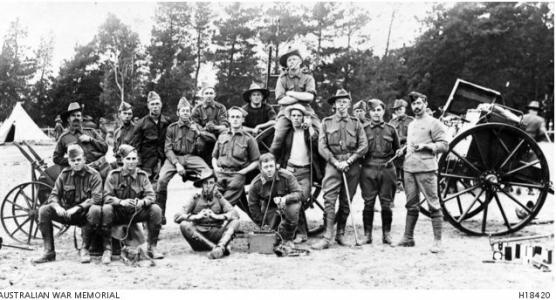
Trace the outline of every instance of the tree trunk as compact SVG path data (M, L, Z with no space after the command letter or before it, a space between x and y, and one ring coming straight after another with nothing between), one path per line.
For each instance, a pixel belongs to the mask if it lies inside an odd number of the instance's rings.
M198 78L200 69L201 61L201 30L199 27L197 30L197 66L195 71L194 86L195 91L198 85Z

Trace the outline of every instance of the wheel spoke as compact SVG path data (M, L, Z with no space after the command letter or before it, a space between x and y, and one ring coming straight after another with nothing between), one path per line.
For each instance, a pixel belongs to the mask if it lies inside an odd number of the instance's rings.
M486 229L487 220L488 212L488 205L485 205L483 208L483 217L481 226L481 230L483 234L485 233ZM488 199L485 199L485 203L486 201Z
M28 197L26 193L25 193L23 189L21 189L19 193L19 194L23 196L28 206L28 207L32 208L33 207L32 202L33 202L31 198Z
M477 201L478 198L483 194L484 190L480 190L482 191L476 196L471 204L472 205L469 205L465 211L460 217L457 221L458 224L462 224L461 223L465 218L465 217L473 206Z
M478 184L471 187L465 189L454 194L450 194L450 196L449 197L444 199L444 202L446 202L461 195L469 192L479 187L479 185Z
M22 215L15 215L11 216L3 217L3 219L13 219L21 217L28 217L29 215L30 214L26 214Z
M524 169L532 166L541 162L538 160L536 160L521 166L502 175L501 177L509 176L510 175Z
M506 144L505 144L501 138L495 130L492 130L492 132L506 152L509 153L510 153L510 151Z
M37 238L37 235L39 228L40 227L36 226L34 231L33 238Z
M458 195L457 200L457 202L460 215L463 213L463 210L460 197Z
M506 182L501 182L501 184L508 185L525 187L532 188L543 189L546 187L543 185L520 182L504 181Z
M484 168L487 169L488 169L487 158L484 152L483 151L482 147L480 147L477 141L481 140L479 139L473 134L472 133L473 141L471 142L474 142L477 149L479 153L480 159L481 157L481 162Z
M502 216L505 224L508 228L510 230L511 230L511 226L509 222L508 221L507 217L503 208L502 207L501 203L497 194L498 193L494 193L494 197L496 201Z
M455 174L444 173L440 173L440 176L444 177L453 178L462 179L473 180L477 179L474 177L467 176L463 175Z
M19 225L18 226L10 235L11 236L12 236L19 230L21 230L24 225L31 220L31 218L27 218L24 222Z
M451 152L455 155L461 160L475 171L480 174L482 172L479 169L465 158L463 157L453 149L450 149L450 153Z
M317 205L320 209L324 211L324 208L322 204L315 200L313 203Z
M531 210L524 205L519 201L516 199L510 194L506 192L502 189L499 190L512 200L522 208L529 214L533 213L532 212Z
M520 147L522 146L525 141L523 138L518 145L517 145L503 162L498 168L498 169L502 169L510 160L515 154Z
M5 199L5 201L11 204L16 207L20 210L25 210L23 211L29 212L29 209L27 208L25 208L16 203L11 201L7 199Z

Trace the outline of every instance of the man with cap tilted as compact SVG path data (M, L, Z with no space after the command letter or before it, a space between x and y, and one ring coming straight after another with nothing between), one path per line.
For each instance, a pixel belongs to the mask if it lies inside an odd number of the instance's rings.
M276 156L282 146L286 134L291 127L291 122L285 112L285 108L289 105L298 103L304 106L310 116L306 118L304 122L312 125L317 132L320 128L320 122L313 108L308 104L315 99L316 93L315 81L312 75L306 73L301 69L302 60L301 53L297 50L293 50L281 56L279 60L280 64L287 71L278 78L275 89L276 99L281 106L275 126L275 132L273 141L269 151Z
M325 205L326 223L326 231L323 238L311 247L315 249L324 249L329 247L332 240L335 220L337 221L336 241L341 245L347 245L344 236L346 223L349 215L349 202L355 193L359 179L360 166L358 161L366 153L368 146L367 140L363 126L356 117L350 116L348 112L351 102L351 95L346 91L341 89L327 101L336 108L335 114L323 119L322 128L319 137L319 152L327 162L323 183L323 197ZM345 193L343 174L345 174L349 191L350 199L340 198L338 214L336 218L335 205L340 193Z
M264 153L259 160L259 168L261 172L254 179L249 190L248 201L252 220L259 226L267 225L274 230L277 230L279 240L286 245L293 248L292 242L298 225L301 206L301 200L303 196L302 189L295 177L292 173L284 169L277 169L275 158L271 153ZM278 225L278 219L281 219Z
M230 254L230 250L228 246L234 236L234 232L239 228L239 216L232 206L215 187L217 182L211 169L203 172L198 180L194 182L194 186L202 189L201 194L197 193L192 197L188 198L185 203L181 212L177 213L174 218L175 222L179 224L181 233L194 251L210 251L208 256L212 259L217 259Z
M119 146L123 144L129 144L132 136L132 132L134 127L134 123L132 122L133 114L133 107L129 103L125 102L121 102L121 103L118 109L119 118L122 123L114 132L114 143L113 152L115 156L118 151ZM121 163L121 158L117 157L116 156L118 163Z
M55 140L57 141L59 137L60 137L64 130L64 128L62 124L63 123L61 118L60 115L56 115L55 121L54 134Z
M404 175L407 215L404 235L398 246L413 247L415 243L413 236L414 230L419 214L420 193L424 194L430 211L434 237L434 242L430 250L433 254L441 251L442 220L442 214L438 197L437 178L436 172L438 167L435 155L448 151L449 136L444 124L426 113L428 103L426 95L416 92L410 92L409 97L412 109L416 119L409 124L407 135L407 146L405 150L404 167ZM398 153L402 152L401 148Z
M390 235L392 219L392 213L391 206L394 199L396 188L396 172L393 164L388 162L395 154L396 150L400 148L398 136L395 128L391 125L384 122L385 105L380 99L373 99L368 101L370 121L364 125L365 132L368 142L368 149L362 162L362 168L360 178L361 193L364 201L363 218L365 237L364 243L372 243L372 233L374 214L374 208L376 197L380 198L383 239L383 244L392 244L391 235Z
M160 168L165 159L164 146L167 126L171 123L170 119L161 113L162 103L160 96L155 91L150 91L147 97L149 114L140 119L134 126L131 136L130 144L137 150L139 158L139 167L148 174L151 184L155 185Z
M53 227L52 221L56 221L65 224L81 226L82 238L82 244L80 252L80 258L82 263L89 263L91 260L89 252L89 248L91 244L91 235L95 227L100 225L100 218L92 213L92 207L94 204L99 210L102 202L102 180L100 174L95 170L85 164L85 154L81 146L77 144L72 144L67 147L67 159L70 167L64 168L56 180L54 187L46 203L40 206L38 214L38 228L41 232L43 238L44 248L44 252L42 256L32 261L34 263L43 263L56 260L56 256L54 244ZM103 260L105 256L103 253Z
M83 106L76 102L70 103L66 112L62 113L62 119L68 121L68 129L58 138L53 155L53 162L63 167L69 166L68 159L66 156L69 144L79 144L84 151L86 163L102 174L100 175L106 175L109 165L104 157L108 149L108 145L97 131L92 128L83 127L83 121L82 114Z
M253 82L247 91L243 92L243 98L247 103L242 107L247 113L243 126L244 130L255 136L263 130L275 124L275 120L276 114L274 110L266 101L270 93L268 89L264 88Z
M212 153L212 165L217 178L218 188L225 198L233 205L239 204L242 209L247 212L248 208L245 203L239 201L244 192L244 188L247 174L257 168L257 162L260 156L258 146L254 138L243 130L242 126L246 113L242 108L235 106L228 109L228 116L230 129L220 135Z
M361 123L361 124L365 124L370 121L369 120L369 115L367 106L367 102L364 100L360 100L353 105L353 108L354 116L358 118Z
M407 135L407 131L409 123L414 120L414 118L406 114L406 108L408 104L405 100L401 99L395 99L393 107L393 117L389 123L396 128L397 133L400 140L400 147L404 147L406 145ZM398 190L403 190L403 156L396 159L394 163L396 167L398 182Z
M211 169L204 160L198 156L198 150L199 140L202 134L211 134L206 132L203 133L199 125L195 123L191 120L191 113L192 107L184 96L179 101L177 108L177 113L179 120L169 125L166 132L165 147L165 151L166 159L160 171L157 187L157 204L162 208L162 225L166 224L165 214L167 195L167 187L173 176L177 173L185 179L186 172L199 175Z
M528 113L524 115L522 119L522 123L524 124L526 133L530 136L536 141L540 141L546 137L546 133L545 122L544 118L540 117L538 113L540 109L540 105L538 101L532 101L527 105Z
M321 157L318 153L318 134L309 126L303 122L305 116L309 115L304 106L300 104L296 104L286 107L286 114L290 119L293 126L286 134L283 146L280 150L277 159L278 164L293 174L302 188L303 194L301 201L302 205L306 204L310 200L311 192L312 182L321 182L323 176L322 171L320 166L325 165ZM295 242L300 243L307 240L307 227L304 209L302 208L299 216L298 233Z
M126 225L132 222L147 222L148 242L147 254L151 257L157 259L162 259L163 255L157 249L158 237L160 232L162 219L162 210L155 202L155 193L149 179L148 173L138 168L138 159L137 150L132 146L123 143L118 150L118 154L122 159L123 166L110 172L104 185L104 200L105 204L109 204L109 211L103 211L105 222L112 225Z

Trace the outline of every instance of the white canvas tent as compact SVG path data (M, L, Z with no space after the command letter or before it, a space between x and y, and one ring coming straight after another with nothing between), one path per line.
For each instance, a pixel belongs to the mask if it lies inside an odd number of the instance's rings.
M17 102L10 116L4 121L0 127L0 144L8 142L32 141L37 142L46 142L53 141L53 139L48 137L36 124L26 112L19 101Z

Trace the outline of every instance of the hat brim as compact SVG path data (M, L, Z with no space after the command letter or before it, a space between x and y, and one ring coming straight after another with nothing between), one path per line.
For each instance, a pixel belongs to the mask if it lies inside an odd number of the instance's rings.
M333 105L336 100L341 98L345 98L350 100L350 101L352 100L350 96L348 95L342 95L338 96L334 96L328 99L327 102L331 105Z
M534 106L527 106L527 109L540 110L540 107Z
M210 176L203 178L196 180L198 181L193 182L193 186L197 188L201 188L202 187L202 183L207 180L211 178L215 178L216 180L216 177L213 172Z
M252 92L258 91L262 93L263 95L263 101L267 99L270 94L270 91L267 89L260 88L262 89L252 89L248 90L243 93L243 97L244 101L250 103L250 97Z
M60 114L63 122L67 122L67 119L71 113L78 111L82 112L83 111L83 107L82 105L79 109L75 109L63 112Z
M303 107L301 107L289 106L285 108L285 112L286 116L288 116L290 115L292 110L296 110L301 111L304 116L308 116L309 114L307 110Z
M289 57L293 55L298 56L302 61L303 59L301 55L298 50L294 50L294 51L289 52L283 55L279 58L279 62L282 67L287 68L287 61Z

